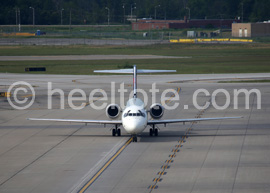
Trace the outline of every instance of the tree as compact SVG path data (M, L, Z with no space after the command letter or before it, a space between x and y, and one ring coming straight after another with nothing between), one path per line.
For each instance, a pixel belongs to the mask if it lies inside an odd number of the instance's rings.
M21 24L32 24L32 10L28 8L31 6L35 8L35 12L36 24L60 24L60 17L61 9L64 9L63 14L63 20L64 24L69 24L69 10L72 10L72 24L99 24L107 22L107 12L104 7L110 8L110 21L113 23L118 23L123 22L123 4L125 4L125 14L130 15L130 5L136 3L136 8L133 13L139 18L148 17L154 18L155 12L155 6L162 5L157 10L157 19L182 19L189 14L186 8L187 6L190 10L191 14L191 19L203 19L206 17L209 19L217 19L221 18L228 19L232 19L242 15L242 10L242 4L243 2L244 21L253 21L253 22L269 20L270 16L270 5L269 0L11 0L1 2L0 13L0 24L16 24L16 8L20 8Z

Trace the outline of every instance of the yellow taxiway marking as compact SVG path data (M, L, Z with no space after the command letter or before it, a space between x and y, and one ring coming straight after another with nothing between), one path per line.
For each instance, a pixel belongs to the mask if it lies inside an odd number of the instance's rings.
M78 193L82 193L86 191L85 190L93 184L93 183L103 172L118 156L132 141L133 137L131 137L119 150L115 153L113 157L111 157L107 163L90 179L80 190Z
M152 185L148 187L150 188L148 189L155 189L159 186L154 185Z
M163 106L165 104L168 104L172 102L172 100L175 96L175 94L172 94L169 99L168 99L164 102L162 102ZM178 95L181 89L181 87L178 87L176 93L177 91Z
M133 138L132 136L116 153L113 157L111 157L107 163L90 179L79 191L78 193L84 193L94 182L107 168L117 157L131 142ZM174 95L173 95L164 103L170 103L172 98L176 96ZM158 187L155 185L151 187L150 188L150 189L154 189ZM177 89L177 93L179 93L181 89L179 86ZM166 173L164 172L163 172L159 175L163 175ZM90 104L86 103L85 106L89 105ZM98 97L97 101L99 99ZM159 179L158 181L160 181ZM174 156L175 158L175 155Z
M22 96L24 98L32 97L33 95L34 94L30 94Z

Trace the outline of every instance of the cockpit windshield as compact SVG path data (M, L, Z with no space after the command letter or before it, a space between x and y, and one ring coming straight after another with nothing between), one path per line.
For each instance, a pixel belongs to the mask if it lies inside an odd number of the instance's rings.
M130 116L134 116L141 117L139 116L144 117L145 117L145 113L144 113L139 110L137 113L132 113L129 111L123 115L125 116L124 117Z

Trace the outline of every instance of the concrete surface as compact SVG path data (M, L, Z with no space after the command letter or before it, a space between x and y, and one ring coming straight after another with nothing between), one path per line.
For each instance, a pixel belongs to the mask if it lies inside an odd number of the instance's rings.
M222 193L226 192L241 193L270 192L270 131L269 127L270 95L269 83L254 83L220 84L211 82L179 83L166 83L172 81L211 79L217 81L217 79L231 78L270 77L266 74L180 75L171 75L139 76L138 87L143 89L150 95L148 91L153 82L157 82L157 87L160 91L157 98L159 99L162 91L169 88L176 89L181 86L180 97L180 106L176 109L165 112L164 118L193 118L197 116L205 117L244 116L244 119L205 122L182 125L183 124L159 125L160 131L158 137L149 137L148 128L138 138L138 143L131 143L86 191L91 193L122 192L136 193L141 192L202 192ZM33 105L28 110L16 110L12 109L5 98L0 98L0 193L25 192L77 192L130 137L123 131L123 137L111 137L110 126L77 124L46 122L32 122L25 119L30 117L43 118L106 119L105 110L95 110L88 105L79 112L68 107L63 110L59 110L59 100L57 96L53 97L53 109L47 110L47 82L51 81L54 88L61 88L67 95L73 88L82 88L87 94L96 88L104 89L110 98L110 82L115 81L117 90L121 82L125 81L125 88L131 91L132 76L84 76L5 74L0 74L1 80L1 90L5 90L15 81L27 81L33 85L37 96ZM253 93L250 97L250 109L244 109L244 95L239 95L239 109L233 109L232 102L226 110L217 110L211 107L204 111L197 110L193 105L192 96L198 88L205 88L212 94L214 90L222 88L228 90L232 98L233 89L245 88L249 90L256 88L261 92L262 109L257 109L257 99ZM201 94L198 97L198 103L203 104L212 97ZM225 100L225 94L217 94L216 99L217 104L223 105ZM100 105L103 101L96 101L95 105ZM119 103L119 96L117 95L115 102ZM172 160L173 162L167 164L165 160ZM184 105L188 105L189 109L183 109ZM152 181L156 178L160 178L158 182ZM157 174L164 171L164 175ZM179 152L173 153L176 148ZM152 103L150 99L148 106ZM148 187L156 187L152 189Z

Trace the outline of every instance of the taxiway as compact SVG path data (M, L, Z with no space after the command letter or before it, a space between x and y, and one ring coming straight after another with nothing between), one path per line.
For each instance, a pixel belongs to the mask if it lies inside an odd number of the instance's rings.
M59 97L53 97L53 109L47 109L47 83L52 82L53 88L58 88L63 90L66 96L72 89L77 88L84 90L87 95L94 89L102 89L111 97L110 81L116 82L116 90L120 87L120 83L125 82L125 86L128 91L132 90L132 76L85 76L1 74L1 89L5 90L13 83L17 81L25 81L33 85L36 93L35 103L27 110L16 110L12 109L5 98L0 98L0 193L6 193L53 192L57 193L61 192L122 193L154 192L180 193L178 192L222 193L226 192L241 193L270 192L270 123L269 119L270 109L270 92L269 83L218 83L214 81L192 82L182 83L177 81L215 80L224 79L270 77L266 74L182 75L156 75L138 76L138 88L144 89L150 98L149 90L155 81L160 92L156 95L159 100L162 91L169 88L176 89L180 86L180 106L174 110L169 110L165 112L164 118L182 118L236 116L245 116L241 120L226 120L186 124L169 124L165 127L160 125L159 137L150 137L147 129L138 139L138 143L129 143L123 150L89 186L86 185L126 143L130 139L129 135L123 132L121 137L111 137L110 126L77 124L46 122L37 122L27 121L28 117L45 118L102 119L106 119L105 110L96 110L91 107L90 102L100 106L104 101L97 100L91 101L81 110L72 110L65 101L65 110L59 109ZM204 88L212 94L214 90L222 88L227 90L232 98L233 89L258 89L261 93L261 109L257 108L257 99L255 94L250 94L250 109L245 109L244 95L239 95L239 108L234 110L232 102L226 110L218 110L211 106L204 111L196 109L193 104L192 97L195 91L200 88ZM198 103L203 104L212 98L201 93L198 97ZM224 105L225 95L219 93L216 97L217 104ZM116 102L121 101L116 93ZM189 109L184 109L184 105L188 105ZM174 101L167 105L174 105ZM148 106L152 103L149 99Z

